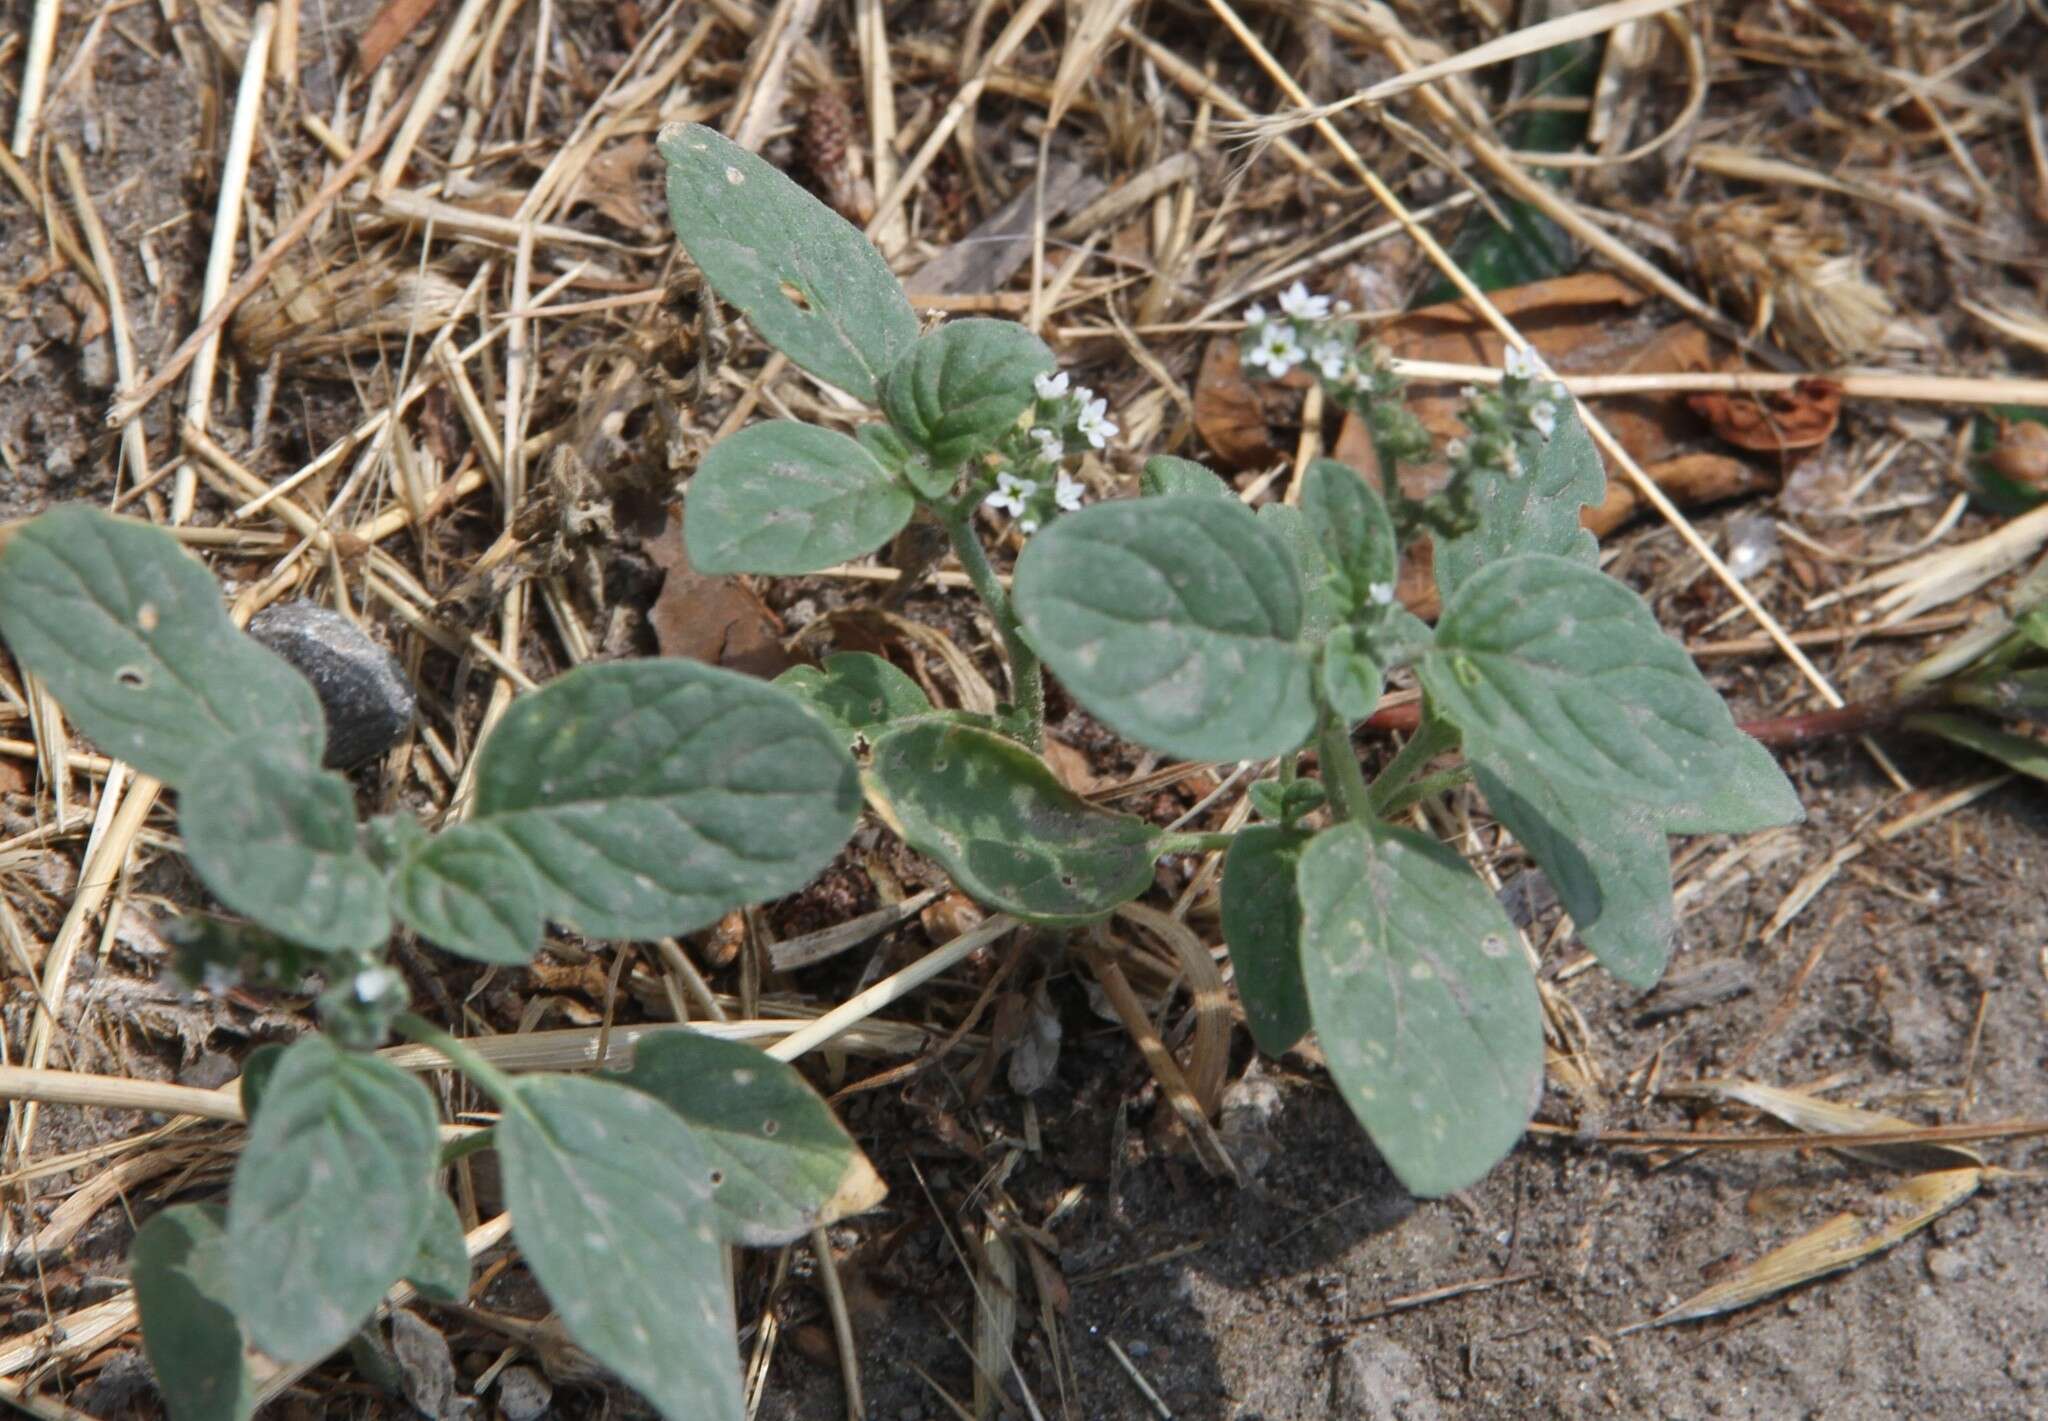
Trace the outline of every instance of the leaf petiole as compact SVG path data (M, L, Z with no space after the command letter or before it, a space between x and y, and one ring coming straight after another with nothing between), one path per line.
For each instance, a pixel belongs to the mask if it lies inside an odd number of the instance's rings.
M1440 719L1426 715L1416 731L1372 784L1368 796L1369 807L1376 816L1387 817L1399 806L1415 802L1422 794L1404 794L1417 775L1438 755L1458 744L1458 733L1455 727Z
M1346 724L1340 716L1326 710L1318 735L1317 746L1321 775L1330 797L1337 822L1353 821L1371 812L1371 801Z
M1036 752L1043 749L1044 699L1043 673L1037 655L1024 643L1010 598L1001 584L972 525L975 496L974 492L959 500L932 504L932 511L944 529L960 563L994 621L1010 664L1012 691L1019 712L1027 726L1029 747Z

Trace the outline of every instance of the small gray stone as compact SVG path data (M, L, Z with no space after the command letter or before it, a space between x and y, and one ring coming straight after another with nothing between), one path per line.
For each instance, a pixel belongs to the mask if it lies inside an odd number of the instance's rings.
M1944 1246L1929 1249L1925 1257L1925 1267L1930 1277L1937 1283L1946 1284L1955 1282L1968 1276L1973 1271L1973 1261L1967 1251L1961 1248Z
M1334 1381L1331 1412L1336 1421L1441 1421L1442 1407L1424 1366L1414 1354L1383 1337L1367 1336L1353 1339L1338 1356Z
M108 390L113 386L116 371L111 344L107 336L102 335L87 343L80 352L79 375L86 387L96 390Z
M250 635L300 671L315 688L328 724L324 763L331 768L348 769L388 750L412 721L417 695L394 658L351 620L335 610L305 601L275 605L256 615L247 626Z
M535 1421L546 1413L552 1399L552 1388L547 1379L534 1369L524 1366L512 1366L501 1373L497 1383L499 1402L505 1421Z

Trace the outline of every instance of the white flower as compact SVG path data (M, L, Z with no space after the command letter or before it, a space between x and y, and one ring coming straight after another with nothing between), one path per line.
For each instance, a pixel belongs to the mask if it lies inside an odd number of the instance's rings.
M1029 500L1037 490L1037 481L1019 478L1007 472L998 474L998 488L984 500L985 506L1009 513L1013 517L1021 516L1025 511Z
M1069 378L1065 372L1050 372L1040 374L1034 378L1034 388L1039 398L1046 401L1056 401L1066 397L1069 387Z
M1317 321L1327 318L1330 312L1330 297L1311 294L1302 281L1296 280L1278 299L1283 313L1300 320Z
M1077 427L1096 449L1104 448L1108 440L1119 432L1119 426L1106 418L1106 399L1097 398L1085 402L1077 419Z
M1037 532L1040 525L1036 519L1028 518L1018 519L1017 526L1021 533L1028 536Z
M1384 606L1392 604L1394 597L1394 585L1386 582L1376 582L1369 585L1368 594L1371 601L1376 604Z
M352 980L352 990L357 1000L367 1005L377 1003L401 985L397 973L386 967L373 967L357 973Z
M1062 469L1057 476L1054 494L1054 501L1057 507L1064 511L1077 511L1082 505L1086 487L1081 482L1073 478Z
M1505 352L1504 368L1508 377L1523 380L1532 380L1549 377L1550 371L1540 356L1532 348L1527 350L1511 347Z
M1528 417L1531 424L1546 442L1554 433L1556 423L1556 409L1549 401L1538 401L1529 407Z
M1245 317L1248 327L1256 332L1266 324L1268 317L1261 303L1254 302L1246 308Z
M1283 376L1304 359L1304 352L1292 329L1282 325L1270 325L1262 328L1259 338L1246 357L1249 364L1266 369L1274 379Z
M1040 457L1049 462L1057 463L1065 455L1064 443L1060 435L1054 430L1043 427L1034 427L1029 432L1030 437L1037 443Z
M1351 353L1340 340L1330 339L1316 346L1312 352L1312 358L1326 379L1339 380L1343 375Z

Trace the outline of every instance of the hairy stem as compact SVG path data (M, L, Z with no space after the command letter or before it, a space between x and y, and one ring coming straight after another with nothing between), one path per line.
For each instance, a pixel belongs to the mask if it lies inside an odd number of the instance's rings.
M956 556L995 623L1009 661L1012 690L1016 706L1026 722L1031 749L1040 750L1043 744L1044 694L1042 667L1034 652L1024 642L1008 595L1000 582L972 525L974 503L970 500L954 504L934 505L933 510L946 532Z
M1160 856L1228 850L1237 836L1235 831L1174 833L1166 835L1161 842Z
M1326 712L1318 734L1317 744L1321 775L1337 819L1341 822L1353 821L1370 813L1370 796L1345 722L1338 716Z
M1407 742L1372 784L1369 794L1369 805L1374 813L1383 817L1388 814L1393 803L1434 757L1452 747L1457 741L1457 731L1445 721L1431 718L1423 721Z
M458 1070L482 1087L505 1109L518 1109L517 1089L513 1079L464 1043L416 1014L408 1012L400 1015L394 1023L394 1029L406 1038L440 1053Z

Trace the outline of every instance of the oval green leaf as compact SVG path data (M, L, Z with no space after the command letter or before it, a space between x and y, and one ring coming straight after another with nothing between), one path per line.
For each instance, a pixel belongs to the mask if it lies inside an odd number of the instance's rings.
M893 730L875 742L871 783L909 845L937 861L972 897L1027 921L1061 926L1096 921L1149 887L1162 838L1160 831L1138 819L1096 808L1066 790L1043 761L1015 742L984 730L930 721Z
M725 1238L748 1246L772 1246L803 1238L813 1229L874 1207L886 1194L886 1185L828 1106L795 1069L752 1046L681 1029L645 1037L635 1048L632 1068L621 1082L655 1097L683 1119L706 1157L711 1198Z
M439 1302L459 1304L466 1300L472 1272L461 1218L453 1202L444 1194L435 1193L432 1199L416 1253L403 1275L423 1296Z
M748 427L712 446L687 485L684 534L691 564L701 573L799 574L820 570L873 551L899 532L914 512L915 500L855 438L796 421L778 420Z
M1035 402L1034 378L1057 368L1053 355L1043 342L1015 322L975 318L953 321L922 337L883 378L880 403L894 428L913 445L923 450L939 468L949 469L993 445Z
M775 679L774 684L795 693L849 747L874 735L895 721L933 712L931 704L923 689L905 673L881 657L860 651L828 655L822 668L798 665Z
M714 291L743 312L765 341L803 369L871 404L875 401L880 381L918 337L918 322L901 287L881 255L864 236L774 167L705 126L673 123L662 130L657 146L667 165L667 195L673 230Z
M1412 830L1352 823L1320 833L1303 853L1296 877L1302 908L1301 962L1313 1019L1332 1077L1395 1174L1416 1196L1438 1197L1476 1182L1514 1146L1532 1114L1543 1080L1543 1046L1538 995L1513 927L1491 892L1452 850Z
M525 856L507 840L484 824L457 824L441 831L406 858L391 881L391 905L401 921L439 948L474 960L507 965L525 964L539 944L542 927L541 896Z
M734 1324L711 1200L710 1167L684 1122L647 1094L605 1081L562 1074L523 1077L496 1128L505 1195L518 1244L573 1340L641 1392L670 1421L729 1421L742 1415Z
M1032 538L1015 566L1014 600L1031 643L1081 703L1119 732L1153 748L1190 759L1239 760L1274 756L1303 744L1315 723L1311 652L1301 641L1303 602L1300 580L1286 544L1235 500L1179 495L1094 505L1061 518Z
M1416 663L1434 711L1460 727L1469 759L1497 768L1517 759L1558 780L1615 798L1661 807L1666 825L1702 826L1741 810L1757 825L1795 822L1802 814L1796 795L1766 750L1738 729L1727 707L1633 591L1585 564L1550 555L1524 555L1483 567L1464 583L1439 620L1435 646Z
M1140 493L1144 498L1188 494L1235 499L1236 495L1230 484L1219 474L1199 462L1169 455L1158 455L1148 459L1142 468L1140 476Z
M229 1303L223 1227L224 1210L212 1205L181 1204L159 1211L136 1235L129 1254L131 1280L143 1330L143 1345L162 1392L171 1421L242 1421L253 1414L255 1402L252 1382L244 1360L244 1336Z
M1597 540L1582 524L1581 508L1600 505L1605 496L1606 480L1602 460L1568 396L1555 402L1555 427L1547 442L1532 431L1517 441L1521 468L1517 475L1494 474L1472 481L1475 524L1467 533L1448 539L1435 534L1434 571L1443 604L1448 605L1459 588L1482 568L1517 554L1549 554L1592 566L1598 559Z
M385 942L391 924L384 877L359 846L353 791L345 778L302 762L295 751L263 744L217 750L195 766L179 792L179 823L189 860L202 881L225 905L304 947L325 951L370 950Z
M1272 825L1242 828L1233 840L1225 860L1222 884L1222 927L1240 997L1254 1041L1267 1056L1282 1056L1306 1035L1312 1024L1303 978L1299 943L1302 918L1295 878L1300 857L1312 836L1308 832Z
M1357 626L1346 625L1335 628L1324 642L1319 663L1320 682L1325 700L1335 712L1349 722L1362 721L1373 713L1384 687L1385 669L1370 650L1370 640Z
M1308 467L1299 506L1328 564L1340 576L1352 610L1372 605L1371 588L1377 584L1391 590L1397 578L1399 549L1391 517L1379 493L1349 466L1330 459L1317 459Z
M847 748L788 691L728 671L675 658L582 667L514 703L481 751L473 822L501 833L524 856L538 886L545 916L596 937L643 938L693 931L737 906L793 892L826 866L851 834L860 803L857 771Z
M235 1169L227 1222L227 1244L234 1308L258 1348L279 1360L314 1363L345 1342L414 1259L429 1218L439 1125L431 1096L417 1079L372 1055L344 1052L317 1034L294 1042L274 1068Z
M311 685L287 663L240 632L226 616L217 582L165 532L80 505L49 510L16 531L0 560L0 632L22 667L41 676L73 722L104 751L175 787L183 787L211 751L262 741L309 767L319 764L324 738L323 714Z

